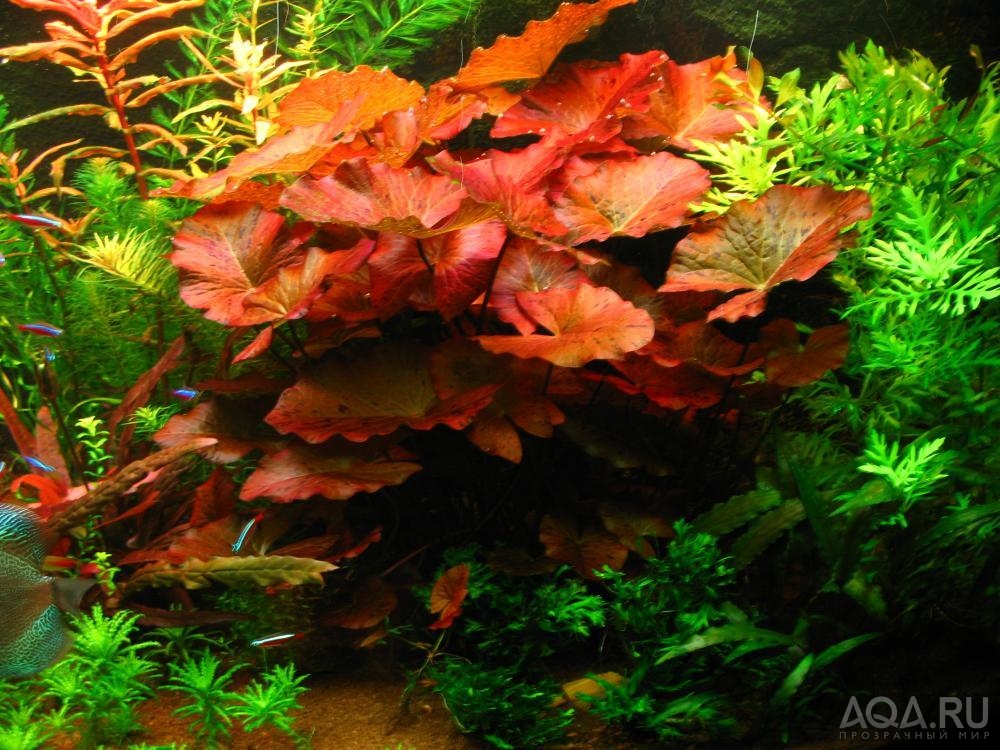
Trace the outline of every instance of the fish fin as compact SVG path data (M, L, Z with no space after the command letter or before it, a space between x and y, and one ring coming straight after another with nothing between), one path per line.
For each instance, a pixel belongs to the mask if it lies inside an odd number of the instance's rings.
M9 504L0 504L0 549L25 560L35 567L40 568L44 559L46 548L46 542L39 517L28 508Z
M54 578L52 584L52 592L53 600L57 607L65 612L76 614L80 613L80 604L86 592L98 583L97 579L86 577L79 577L75 578Z
M63 619L56 605L49 605L38 617L33 620L23 632L0 651L0 677L5 679L27 677L45 669L66 654L73 645Z

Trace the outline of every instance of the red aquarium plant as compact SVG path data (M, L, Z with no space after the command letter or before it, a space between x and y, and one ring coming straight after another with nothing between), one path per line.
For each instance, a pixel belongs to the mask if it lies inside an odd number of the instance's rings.
M46 22L45 28L50 40L0 48L0 57L18 61L44 60L70 69L101 87L107 105L77 104L59 107L8 125L8 128L19 127L53 117L67 115L98 115L122 134L126 147L125 153L109 148L87 148L87 155L102 153L115 157L126 156L134 169L137 188L144 199L148 193L141 151L157 141L170 141L183 152L185 148L165 128L149 123L133 123L129 116L130 101L137 92L147 91L146 102L162 82L157 76L128 77L128 66L135 62L144 50L157 43L201 33L194 28L182 25L157 29L136 38L136 28L148 26L150 21L169 18L180 12L200 6L205 0L42 0L9 0L16 5L37 11L57 14L63 18ZM136 138L141 132L154 138L143 144Z
M768 103L760 97L761 73L756 61L744 72L732 53L683 66L661 51L552 66L559 52L630 0L602 0L589 4L563 4L553 17L474 53L458 74L425 87L384 70L333 71L302 82L280 103L279 133L212 176L177 183L167 192L208 202L176 234L172 261L181 273L181 297L241 340L223 367L238 365L243 374L196 385L209 396L191 412L176 417L157 437L167 447L195 437L215 437L220 444L206 455L222 464L258 448L265 454L240 490L241 499L285 503L315 496L336 500L402 483L420 468L420 435L441 427L462 431L479 449L512 462L522 461L525 435L550 438L570 410L585 417L589 405L678 417L678 424L709 408L720 414L750 408L743 387L764 382L777 391L809 382L842 362L847 349L843 326L819 329L803 342L792 320L777 320L738 339L718 322L760 317L775 285L812 277L852 239L844 230L870 214L865 194L822 187L777 187L755 202L736 205L723 217L696 217L689 208L710 188L711 174L685 154L699 142L731 138ZM638 542L620 530L640 520L607 512L610 519L580 532L561 515L545 518L542 539L549 553L586 573L596 559L619 567ZM642 252L666 256L672 247L648 242L655 233L687 227L692 230L673 250L665 280L624 262L614 248L643 238ZM243 383L270 431L239 426ZM490 142L471 150L456 141L476 120L489 123ZM268 353L282 363L284 385L263 362ZM443 606L440 628L458 608Z

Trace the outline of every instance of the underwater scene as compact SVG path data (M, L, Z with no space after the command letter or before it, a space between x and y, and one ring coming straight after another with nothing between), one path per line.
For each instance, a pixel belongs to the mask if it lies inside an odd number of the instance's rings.
M489 0L0 0L0 750L652 750L881 748L995 741L1000 630L1000 19L978 1Z

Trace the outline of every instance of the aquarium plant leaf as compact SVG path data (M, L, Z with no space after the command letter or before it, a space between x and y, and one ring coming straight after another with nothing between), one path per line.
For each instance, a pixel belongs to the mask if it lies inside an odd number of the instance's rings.
M674 366L662 366L651 357L635 355L610 364L626 378L609 377L607 381L626 394L643 394L654 403L665 408L679 410L690 407L707 408L720 402L728 387L728 378L712 373L697 365L685 362Z
M588 525L583 528L570 516L547 514L541 521L539 538L545 548L545 554L552 559L571 565L582 578L595 579L594 570L607 566L618 571L624 565L628 552L628 547L620 542L615 536L603 528L595 525Z
M163 377L180 363L186 344L185 335L175 339L155 364L138 378L108 417L107 428L110 434L115 435L119 424L133 414L138 408L146 405L153 392ZM127 425L119 441L120 444L127 443L134 430L134 425Z
M280 268L300 260L298 249L314 231L311 225L302 223L286 229L284 217L252 203L228 203L206 206L186 220L174 238L174 249L169 259L181 272L180 296L189 306L206 311L205 316L211 320L230 326L249 326L275 319L272 312L260 306L250 307L246 305L248 296L260 286L275 276Z
M574 289L552 288L539 292L516 292L515 300L528 319L550 333L541 334L481 336L476 339L484 349L493 353L508 353L523 359L537 357L563 367L579 367L595 359L620 359L627 353L641 348L653 339L654 326L649 314L621 298L608 288L583 285Z
M350 590L350 601L334 607L320 616L321 625L354 629L364 629L374 627L383 622L396 608L398 599L393 587L382 579L374 576L367 576L356 583Z
M553 206L546 193L550 177L566 160L566 151L544 140L513 152L490 150L482 158L467 162L460 161L445 150L427 159L432 167L457 181L476 201L489 207L503 220L513 232L530 237L539 236L550 239L563 237L569 230L555 215Z
M373 492L386 486L399 485L421 468L419 464L408 461L391 460L380 455L371 456L372 451L344 441L339 441L335 444L313 448L295 445L264 457L242 487L239 498L246 500L264 497L276 502L288 502L318 495L333 500L346 500L360 492Z
M383 319L390 317L408 304L419 310L437 309L447 321L462 313L486 289L506 236L506 229L502 221L492 220L419 240L399 234L380 233L370 260L371 291L373 303Z
M318 247L310 247L290 264L280 266L276 272L243 298L244 315L272 322L300 319L308 313L312 304L324 291L326 279L339 269L342 260L337 253L328 252ZM265 345L258 354L267 350Z
M153 437L158 444L165 447L171 447L196 438L212 438L218 442L201 453L207 460L217 463L227 463L238 460L273 434L269 435L261 428L262 411L259 402L245 399L238 401L217 397L198 404L188 412L174 415Z
M228 516L234 512L236 507L236 485L230 473L220 466L216 466L206 480L196 487L192 495L190 522L191 526L196 528Z
M565 46L583 39L591 28L603 23L608 13L615 8L633 3L637 0L598 0L598 2L577 4L563 3L552 17L543 21L530 21L521 35L516 37L500 36L491 47L474 49L468 63L449 82L457 92L475 91L501 83L524 80L533 81L542 77Z
M602 241L612 236L640 237L652 232L679 226L687 221L689 203L697 201L710 187L708 172L694 161L661 152L648 156L638 156L626 159L590 159L572 157L563 166L559 174L559 188L555 206L556 217L571 230L562 240L574 245L590 241Z
M266 417L266 421L282 433L294 433L311 443L321 443L338 434L354 442L363 442L376 435L386 435L403 426L418 430L428 430L440 423L461 430L471 422L475 414L487 405L498 386L492 385L477 387L444 399L439 398L434 389L429 369L430 351L412 341L388 342L380 347L359 353L355 358L330 360L306 372L296 384L283 392L275 407Z
M716 504L693 520L691 524L694 530L720 537L753 520L761 514L778 506L782 501L781 493L775 488L759 488L746 493L732 496L729 500Z
M836 257L838 251L853 241L853 233L842 233L846 228L872 215L868 196L861 190L838 191L826 186L802 187L777 185L755 201L739 201L722 218L699 225L675 247L661 292L716 290L726 292L753 290L736 295L711 311L709 320L721 318L730 322L758 315L763 311L768 292L782 282L809 279Z
M754 97L745 72L738 67L735 54L730 52L724 56L717 56L689 64L682 65L667 59L657 66L656 74L663 81L658 90L650 94L648 109L630 112L624 122L623 136L629 140L659 139L663 144L689 151L697 148L695 141L723 141L744 130L744 122L753 118L755 106L762 106Z
M725 643L756 641L768 646L792 646L798 644L795 637L767 629L759 628L745 622L735 623L710 628L693 636L681 644L664 648L655 663L659 665L682 656Z
M438 620L430 625L429 629L433 630L448 629L462 612L462 606L468 594L468 590L470 571L468 564L463 563L447 569L436 581L430 593L429 606L430 613L438 614Z
M658 334L653 343L645 351L656 363L666 367L674 367L686 363L694 365L716 375L742 375L757 369L764 361L763 356L731 339L714 326L705 325L703 321L696 321L676 326Z
M244 556L240 557L215 557L205 560L192 558L177 566L161 563L157 563L140 568L129 579L124 590L134 592L145 588L179 585L187 589L202 589L218 583L231 587L246 586L264 587L285 584L295 586L309 584L323 585L322 574L338 569L331 563L316 559L281 556Z
M521 292L538 292L558 288L570 290L588 283L587 276L568 253L555 251L536 241L516 236L507 242L491 290L490 303L501 320L512 325L522 334L526 335L534 332L538 326L517 304L516 295Z
M508 137L520 135L554 135L562 142L578 142L586 140L602 144L620 133L622 128L622 115L648 108L649 94L660 86L654 74L655 66L667 58L662 52L652 51L639 55L623 54L617 63L586 61L557 66L541 82L522 93L518 103L498 116L491 132L492 137Z
M786 319L777 319L761 329L760 344L768 352L763 368L768 381L784 387L800 387L818 380L825 372L839 368L846 359L849 347L849 328L847 324L838 324L819 328L812 332L803 344L793 321Z
M456 213L467 194L463 187L447 177L434 174L421 167L397 168L384 163L372 163L361 157L344 163L333 173L317 180L307 176L302 177L285 190L281 200L282 206L315 223L332 222L369 229L410 234L423 232L437 226Z
M626 432L595 420L588 420L582 417L567 417L559 426L559 432L588 455L606 461L617 469L641 469L654 476L663 477L676 473L657 451L651 450L648 444L641 440L630 430Z
M774 509L763 514L734 542L731 552L735 569L741 570L785 533L806 518L805 508L799 500L793 499L785 502Z
M425 93L421 84L399 77L386 68L379 70L363 65L349 71L330 70L316 77L304 79L280 101L276 122L283 127L310 125L326 123L339 113L345 104L360 99L360 105L355 109L352 119L345 129L352 130L368 130L389 112L417 107Z
M652 537L669 539L675 537L675 532L667 520L638 506L619 502L603 502L599 504L598 513L605 528L619 539L621 543L644 558L649 558L655 554L654 549L646 537Z

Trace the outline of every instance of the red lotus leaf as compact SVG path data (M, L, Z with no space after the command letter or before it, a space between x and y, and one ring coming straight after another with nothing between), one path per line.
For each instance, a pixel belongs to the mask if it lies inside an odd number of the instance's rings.
M343 321L356 323L375 320L379 317L378 311L373 307L369 265L365 266L353 272L333 277L327 289L312 305L306 316L307 320L319 322L337 318Z
M556 217L546 192L549 178L566 160L565 150L551 142L541 141L518 151L509 152L490 150L485 157L467 163L459 161L446 152L441 152L427 159L432 167L459 182L476 201L492 208L508 225L513 231L530 236L539 235L549 238L562 237L569 230Z
M289 131L270 138L259 150L238 153L225 168L203 178L176 182L169 188L158 193L202 200L218 198L220 202L229 200L227 193L242 194L244 182L256 176L283 174L299 174L309 170L328 155L339 144L344 131L360 104L360 100L344 108L336 120L305 126L296 126Z
M454 137L467 128L470 122L486 113L487 103L475 94L455 93L451 86L444 82L438 82L429 87L425 98L420 104L415 113L418 124L418 132L423 140L429 142L448 140Z
M302 446L293 446L263 458L243 486L240 496L244 501L264 497L277 502L288 502L319 495L332 500L346 500L360 492L373 492L383 487L401 484L421 467L417 463L390 460L380 456L373 457L358 449L357 444L325 446L321 450Z
M355 442L363 442L375 435L388 434L403 426L425 431L441 423L458 430L466 427L477 413L489 403L497 386L475 388L450 398L440 399L435 392L429 370L430 351L410 341L397 344L386 344L362 353L353 360L331 360L310 371L297 383L282 394L266 421L283 433L295 433L311 443L322 442L337 434Z
M661 334L642 353L651 357L656 363L665 367L673 367L683 363L695 364L716 375L734 375L745 374L757 368L764 361L760 355L747 356L744 346L731 339L713 326L698 321L680 325L667 334Z
M283 127L326 123L337 115L345 104L358 100L360 103L346 129L367 130L386 114L394 110L405 110L416 106L425 93L420 84L399 77L387 69L375 70L363 64L348 72L334 70L328 71L315 78L304 79L280 101L276 122Z
M768 382L785 387L797 387L809 384L820 378L826 371L839 368L845 360L849 349L849 327L845 324L837 324L816 329L802 344L793 320L779 319L770 323L761 330L760 344L767 352L764 370Z
M188 528L178 537L171 542L168 549L158 557L151 558L177 565L189 559L207 560L213 557L233 555L233 545L240 533L246 521L243 517L232 514L196 528Z
M350 601L335 607L321 616L320 623L326 626L353 629L365 629L381 624L397 606L398 598L392 586L381 579L373 576L369 576L360 580L352 589Z
M191 526L198 527L227 516L233 513L235 509L236 493L236 485L229 472L221 467L216 467L206 480L195 489L193 499L190 522Z
M546 20L528 22L523 34L516 37L500 36L492 46L486 49L478 48L473 51L468 62L449 83L458 91L476 91L495 84L521 80L533 80L543 77L564 46L583 39L592 27L602 24L612 9L637 2L634 0L599 0L590 4L562 4L553 16Z
M655 51L639 55L624 54L616 64L586 61L556 67L541 83L522 93L520 102L498 116L491 133L495 138L529 134L545 135L557 129L566 135L603 143L619 133L623 127L618 115L647 108L649 94L660 86L653 74L654 67L667 57L661 52Z
M243 303L247 313L256 317L257 310L266 310L270 321L298 320L307 313L311 304L322 292L326 279L338 271L341 265L340 254L326 251L313 246L300 256L302 261L283 266L272 276L246 296Z
M485 289L490 279L498 255L506 237L506 230L502 222L494 220L419 240L399 235L381 234L370 263L373 301L384 318L398 312L408 301L417 309L437 309L447 321L465 310Z
M463 604L468 594L468 584L470 572L469 566L463 563L450 568L441 575L435 583L430 594L429 609L431 613L439 614L438 620L428 627L432 630L445 629L451 626L456 618L461 614Z
M341 165L334 173L318 180L306 176L293 183L283 194L281 205L316 223L335 222L370 229L408 234L432 228L457 212L466 194L465 190L447 177L433 174L420 167L397 168L384 163L370 163L363 159L355 159Z
M265 402L245 399L237 401L217 397L194 406L191 411L173 416L153 437L156 442L166 449L194 438L216 438L218 442L200 452L201 456L212 462L221 464L237 461L268 438L261 429L261 419Z
M658 331L672 329L675 323L667 301L667 295L659 294L654 286L646 280L639 268L618 262L609 256L601 262L588 265L583 269L594 286L604 286L613 290L621 297L650 314Z
M653 557L654 551L646 537L671 538L675 535L673 529L666 520L644 509L621 503L604 502L599 505L599 514L606 529L616 537L624 545L644 558Z
M682 410L691 407L705 409L720 402L727 390L728 379L708 372L694 365L682 364L675 367L663 367L650 358L636 356L613 364L628 380L628 384L612 377L607 380L627 394L642 394L659 406L674 410Z
M617 359L648 344L654 336L654 324L649 314L622 299L610 289L585 285L574 289L553 288L542 292L520 292L515 295L517 303L527 317L552 335L532 334L517 336L481 336L477 338L483 348L494 353L509 353L523 359L537 357L563 367L579 367L595 359Z
M230 203L217 206L205 206L185 222L174 238L174 251L170 256L171 262L181 270L180 295L189 306L204 310L207 318L226 325L237 326L255 325L275 318L275 313L261 306L246 307L249 295L276 275L281 267L295 262L299 256L299 248L313 231L309 224L299 224L284 232L284 219L280 214L263 210L255 204Z
M624 564L629 550L613 535L601 527L591 525L581 529L576 521L567 516L548 514L542 520L540 530L540 540L544 546L546 555L555 560L571 565L582 578L595 579L594 570L607 566L614 570L619 570Z
M659 65L658 72L663 81L662 88L650 96L650 105L647 111L634 114L624 123L625 138L636 139L657 138L668 144L686 150L693 150L697 147L691 140L712 141L725 140L744 129L739 118L752 119L754 110L753 94L746 82L746 73L737 67L735 54L731 53L684 65L667 60Z
M775 186L756 201L742 201L734 204L724 216L696 228L676 246L661 292L714 290L728 292L749 289L753 291L737 295L715 308L709 315L710 320L721 318L733 322L742 317L753 317L763 312L768 292L782 282L809 279L835 258L838 251L853 241L853 233L842 233L844 229L871 215L870 201L862 190L840 192L825 186L811 187Z
M515 326L520 333L525 335L535 332L537 324L526 316L517 304L516 295L521 292L538 292L556 288L573 289L588 283L586 275L570 255L563 252L551 251L538 242L525 238L513 238L507 243L491 289L490 304L497 312L500 319Z
M560 183L564 185L557 198L555 213L559 220L571 229L564 239L572 245L594 240L602 241L613 235L640 237L650 232L676 227L687 222L687 205L698 199L710 186L708 172L692 160L661 153L624 159L607 159L593 160L574 157L567 161L560 175Z
M517 464L521 457L521 440L514 425L538 437L551 437L554 425L563 422L564 414L543 395L548 366L538 361L524 361L511 357L490 354L466 339L451 339L435 349L431 362L431 373L436 391L441 398L454 397L474 386L499 385L492 402L476 416L467 433L471 442L488 454L500 456Z

